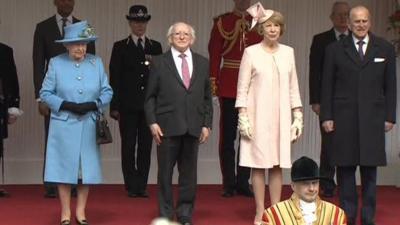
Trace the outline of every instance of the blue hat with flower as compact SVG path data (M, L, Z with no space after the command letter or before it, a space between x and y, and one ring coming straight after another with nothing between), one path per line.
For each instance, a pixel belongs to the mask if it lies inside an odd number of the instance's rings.
M60 40L56 40L55 42L60 43L82 42L88 42L95 41L98 37L95 35L94 30L87 22L88 21L83 21L71 24L64 27L64 34L65 32L64 38Z

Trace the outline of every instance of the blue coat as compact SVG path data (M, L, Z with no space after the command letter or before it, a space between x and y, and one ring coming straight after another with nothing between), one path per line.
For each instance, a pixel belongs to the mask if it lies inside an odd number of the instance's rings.
M67 101L78 103L92 101L96 101L99 109L103 109L108 105L111 100L113 92L109 85L102 61L99 57L90 54L86 54L85 59L78 63L70 59L67 53L55 57L50 60L48 70L42 85L40 92L40 97L50 108L51 112L48 138L44 181L49 182L76 184L80 176L83 184L96 184L102 181L101 163L99 147L96 142L95 127L95 122L96 116L95 112L90 112L82 116L60 109L62 102Z

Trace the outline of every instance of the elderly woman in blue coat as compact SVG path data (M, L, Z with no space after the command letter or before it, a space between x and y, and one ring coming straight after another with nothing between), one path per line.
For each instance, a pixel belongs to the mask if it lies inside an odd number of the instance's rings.
M57 56L50 60L47 72L40 91L40 99L50 107L51 111L45 170L45 181L57 183L61 205L61 225L71 224L70 194L72 184L78 184L77 191L76 220L78 224L88 224L86 218L85 211L89 188L88 184L99 184L102 180L101 163L99 146L96 142L96 131L95 126L96 114L101 111L109 104L113 93L108 81L102 61L99 57L86 53L87 43L97 39L92 29L85 20L65 27L65 34L64 39L55 41L64 44L68 52Z

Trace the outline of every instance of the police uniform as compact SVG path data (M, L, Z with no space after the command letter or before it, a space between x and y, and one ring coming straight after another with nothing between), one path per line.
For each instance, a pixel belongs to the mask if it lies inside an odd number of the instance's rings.
M225 194L231 195L235 189L240 193L248 194L248 180L250 176L250 169L237 166L237 177L235 173L235 151L234 144L236 137L238 115L235 106L238 76L240 62L244 49L248 46L260 42L263 38L254 30L249 30L251 20L251 16L237 11L233 11L217 16L214 20L214 24L212 29L209 43L210 75L212 86L219 98L220 104L220 136L219 145L220 161L223 178L223 182Z
M135 43L131 35L129 37L114 43L110 64L110 82L114 91L114 95L110 107L111 111L118 111L120 116L119 125L122 145L121 148L121 158L125 187L129 194L144 193L146 189L150 164L152 141L151 133L146 123L143 109L144 101L144 95L149 74L149 66L151 66L151 56L162 54L162 48L159 42L146 38L144 42L144 48L139 46L139 43ZM137 143L137 152L135 160L135 149Z

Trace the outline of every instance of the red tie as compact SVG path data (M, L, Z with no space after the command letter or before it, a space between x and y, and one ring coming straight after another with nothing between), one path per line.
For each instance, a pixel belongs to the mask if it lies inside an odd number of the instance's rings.
M182 58L182 62L181 69L183 82L186 89L188 89L190 85L190 75L188 63L186 59L185 60L186 55L182 53L182 54L179 55L180 58Z

